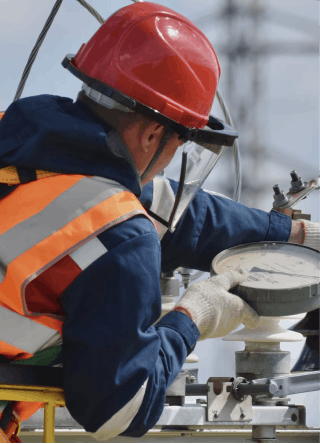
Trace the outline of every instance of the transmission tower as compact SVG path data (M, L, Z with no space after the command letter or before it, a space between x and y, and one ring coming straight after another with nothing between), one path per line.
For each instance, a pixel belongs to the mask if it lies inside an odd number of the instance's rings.
M219 16L225 21L227 31L226 36L226 51L224 51L227 61L225 69L227 82L226 87L228 105L231 109L236 128L239 128L243 159L245 164L249 153L251 167L255 175L244 174L242 182L242 202L255 206L263 185L256 179L260 176L259 169L265 158L265 152L262 145L260 127L260 114L263 97L263 90L262 85L264 84L263 73L264 54L261 48L261 35L263 27L263 17L265 9L260 0L246 0L240 4L246 13L240 14L240 5L238 1L232 0L227 0ZM250 202L243 202L249 199ZM253 178L253 183L249 178Z
M259 206L260 195L271 186L266 181L263 167L270 159L270 150L265 147L263 129L264 98L267 91L266 65L270 56L279 55L295 55L318 54L318 30L312 21L278 11L274 11L261 0L223 0L222 6L218 12L210 12L196 20L195 24L207 32L209 26L220 24L222 39L219 44L214 44L219 57L223 61L224 83L224 93L236 128L240 134L241 153L246 172L243 176L241 201L250 206ZM276 44L265 39L264 27L267 22L290 28L311 35L311 40L304 42L283 42ZM230 185L226 184L226 191L228 195L232 195L232 181L229 181ZM231 153L229 153L231 163Z

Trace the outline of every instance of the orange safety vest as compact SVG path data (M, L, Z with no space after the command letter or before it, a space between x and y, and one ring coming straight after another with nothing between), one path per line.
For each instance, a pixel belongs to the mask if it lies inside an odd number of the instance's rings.
M144 215L152 221L136 197L115 181L97 177L88 177L80 175L57 175L18 186L11 194L0 200L0 214L2 215L0 225L0 354L12 360L31 358L39 349L43 349L62 333L63 311L60 299L61 292L83 271L91 257L91 263L107 251L95 236L111 227L138 214ZM27 419L43 405L39 403L15 402L12 407L22 420Z

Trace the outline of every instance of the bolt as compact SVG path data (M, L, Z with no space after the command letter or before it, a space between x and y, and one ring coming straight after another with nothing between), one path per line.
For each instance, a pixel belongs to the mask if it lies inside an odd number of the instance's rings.
M215 413L214 416L214 418L217 418L215 419L219 418L219 414Z
M243 413L241 413L240 417L241 419L245 418L246 415Z
M295 192L299 192L303 190L305 187L305 186L301 177L300 178L295 170L294 170L290 172L291 178L292 178L290 191L291 193Z
M274 200L275 198L274 204L283 205L288 202L288 198L285 195L283 190L281 190L278 184L277 184L273 186L274 194Z
M279 388L275 381L269 381L269 385L268 390L269 388L269 394L271 395L275 395L279 390Z
M281 193L281 192L280 188L278 184L277 184L273 186L273 188L275 195L280 195Z
M298 175L296 171L294 170L290 172L291 177L293 182L295 182L299 180L300 179L301 179Z
M186 382L190 384L196 383L196 377L194 375L188 374L187 375Z

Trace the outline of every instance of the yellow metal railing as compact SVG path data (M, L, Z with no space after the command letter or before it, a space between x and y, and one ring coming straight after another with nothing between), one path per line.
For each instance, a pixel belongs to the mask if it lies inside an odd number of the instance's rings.
M22 385L14 385L0 384L0 399L4 401L17 401L38 402L45 403L44 412L44 428L43 443L54 443L55 412L55 408L58 406L65 406L65 402L63 388L53 387Z

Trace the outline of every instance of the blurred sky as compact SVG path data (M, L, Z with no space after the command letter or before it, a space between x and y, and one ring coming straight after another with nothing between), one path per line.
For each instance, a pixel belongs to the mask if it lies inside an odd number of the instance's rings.
M317 54L307 55L303 54L289 55L284 53L267 57L262 64L262 93L259 127L260 139L268 155L253 167L248 156L244 162L243 173L248 179L252 189L241 198L248 206L252 201L259 208L269 211L272 205L272 185L278 183L287 191L290 185L289 171L296 169L308 181L318 176L319 170L319 71ZM86 42L99 27L98 22L75 0L64 0L34 64L23 95L51 94L75 98L82 84L61 66L61 61L67 53L76 53L82 44ZM0 53L1 59L0 82L0 111L5 110L12 101L28 56L54 4L55 0L0 0ZM319 2L315 0L262 0L265 10L273 15L273 20L267 21L261 25L260 34L261 41L273 43L282 50L286 42L296 42L297 46L306 42L313 43L318 41ZM212 21L206 25L197 24L209 38L213 45L219 47L227 38L225 24L217 17L226 0L162 0L162 4L172 8L194 21L203 16L212 14ZM201 383L206 377L230 373L217 357L218 353L224 353L224 364L234 362L234 344L217 342L212 346L206 341L197 347L198 353L202 360L200 365ZM234 169L232 158L221 159L204 186L219 192L225 192L227 183L234 183ZM292 397L292 402L304 401L308 407L308 425L318 426L319 397L317 393ZM89 0L105 19L118 9L129 4L128 0ZM315 191L312 196L297 206L304 212L311 213L314 221L319 221L319 195ZM227 59L224 54L217 52L223 69L219 89L227 96L227 86L225 74L227 70ZM302 345L298 346L285 344L282 348L291 350L293 363L300 353ZM262 195L255 192L255 185L268 178L269 183ZM180 157L168 173L178 178ZM242 153L246 152L247 146L241 145ZM219 115L219 109L215 104L214 109ZM246 0L236 0L243 4ZM240 343L238 349L244 348Z

